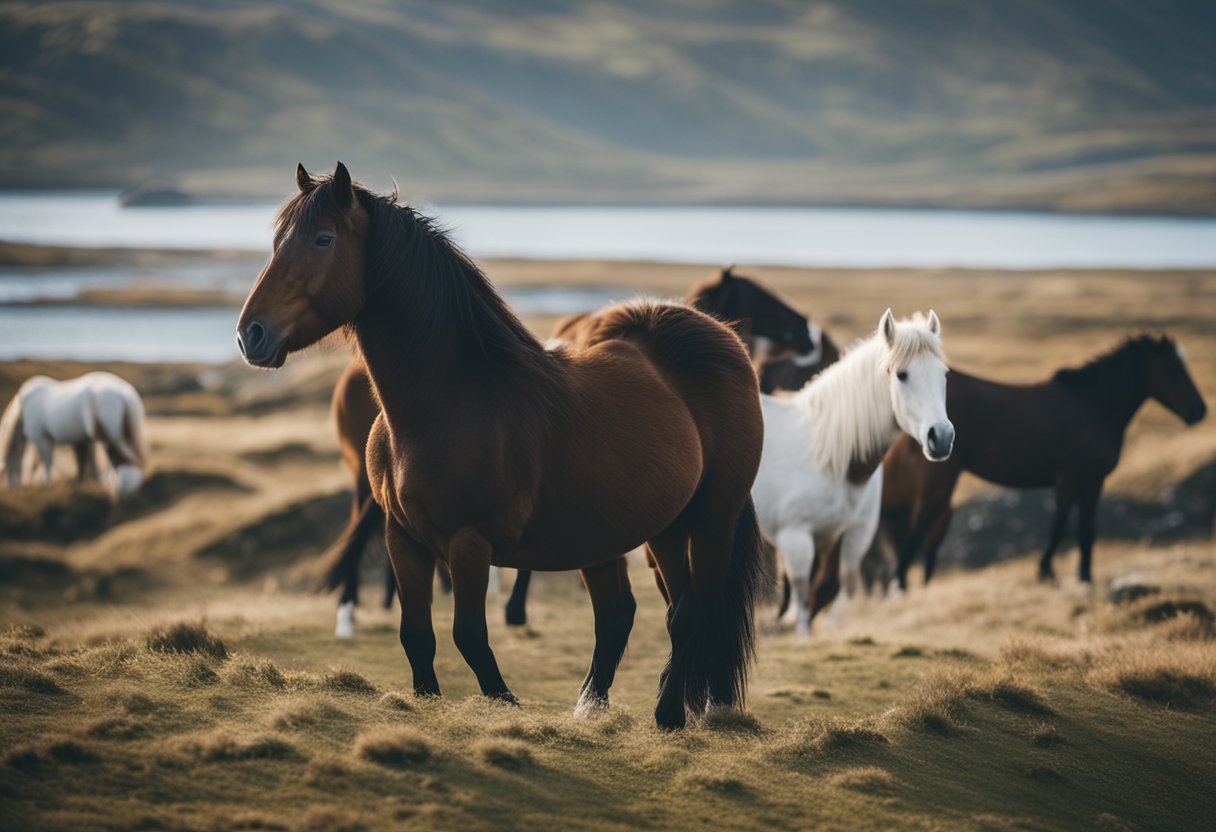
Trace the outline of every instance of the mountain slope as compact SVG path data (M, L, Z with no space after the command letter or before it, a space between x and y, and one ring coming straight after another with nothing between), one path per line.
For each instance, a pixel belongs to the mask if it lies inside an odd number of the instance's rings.
M197 0L191 3L47 3L0 5L0 185L133 184L168 177L205 192L278 192L296 158L318 166L340 157L373 182L395 174L415 190L442 198L815 201L998 205L1084 209L1210 211L1216 208L1216 13L1204 4L1026 0L1015 4L973 4L957 0L796 4L780 2L583 5L557 2L499 5L468 0L437 5Z

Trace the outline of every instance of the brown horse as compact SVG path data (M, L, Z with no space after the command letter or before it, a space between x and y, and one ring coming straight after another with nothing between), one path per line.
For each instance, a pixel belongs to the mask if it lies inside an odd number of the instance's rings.
M354 184L341 163L332 176L316 180L297 168L298 193L279 212L271 258L246 301L238 326L238 343L248 363L271 368L340 327L348 327L360 349L382 408L368 441L367 460L372 493L387 514L386 538L401 601L401 642L411 665L415 695L439 695L430 602L436 560L446 562L454 585L454 640L486 695L514 702L489 645L484 599L490 564L540 570L581 569L594 609L597 643L580 698L580 711L604 705L631 628L635 606L623 553L646 542L667 596L672 653L661 681L655 721L663 728L682 727L688 712L741 704L754 643L754 601L762 571L758 528L749 493L759 462L763 431L756 379L738 336L717 321L682 304L634 303L600 312L586 350L546 349L516 318L480 270L425 216Z
M733 328L746 346L756 369L774 362L786 364L798 372L816 372L839 357L839 353L821 329L753 279L735 274L733 266L722 269L717 275L692 286L685 302ZM593 328L594 314L586 313L566 317L556 324L552 337L583 349ZM517 576L505 609L506 620L509 625L522 626L527 622L526 601L531 579L530 571L520 571Z
M1062 369L1046 382L1030 385L1002 384L952 370L948 380L947 407L958 432L954 452L948 462L928 465L915 442L904 437L891 448L884 462L883 523L898 553L897 578L901 587L907 586L907 571L920 548L925 547L925 583L933 576L937 549L948 528L952 493L963 470L999 485L1015 488L1055 487L1056 513L1039 567L1040 579L1054 580L1052 559L1064 533L1074 504L1079 512L1080 581L1092 582L1091 565L1096 509L1104 482L1118 462L1127 425L1146 400L1154 398L1190 426L1203 419L1207 409L1172 338L1137 336L1078 369Z
M689 304L731 326L741 336L756 366L770 359L786 364L796 372L816 371L840 354L819 328L751 278L735 274L734 267L728 267L692 288L685 299ZM355 480L355 503L351 520L343 534L325 556L324 585L328 590L342 587L336 630L337 636L346 638L354 636L353 610L358 598L359 569L363 550L372 530L382 528L383 512L371 500L363 454L372 425L379 411L365 367L357 360L349 366L334 389L333 408L344 458ZM527 624L526 601L531 579L528 569L518 572L504 611L507 625L522 626ZM585 340L583 330L593 316L582 314L563 319L557 326L553 336L573 343ZM389 587L384 606L390 607L395 584ZM440 578L446 581L446 573L440 570Z

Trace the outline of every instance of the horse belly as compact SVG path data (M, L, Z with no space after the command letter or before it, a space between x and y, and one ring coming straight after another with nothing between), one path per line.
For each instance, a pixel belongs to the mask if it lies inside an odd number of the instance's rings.
M690 412L682 406L650 407L633 398L635 406L603 411L582 426L585 440L550 467L542 487L544 497L506 565L541 570L582 568L600 563L635 549L667 528L684 510L695 494L703 473L700 437Z

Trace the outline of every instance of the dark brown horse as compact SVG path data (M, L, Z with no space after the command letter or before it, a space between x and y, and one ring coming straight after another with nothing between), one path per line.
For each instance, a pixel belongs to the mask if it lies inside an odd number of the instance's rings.
M454 585L454 640L486 695L514 702L489 645L484 609L490 564L538 570L581 570L595 610L596 646L579 702L584 711L604 704L631 629L635 607L623 554L646 542L665 590L672 652L661 681L655 721L663 728L683 727L688 712L741 704L754 643L754 601L762 571L759 533L749 493L759 462L763 432L756 379L738 336L717 321L684 305L635 303L600 312L586 350L546 349L515 317L481 271L424 216L353 184L341 163L332 177L315 180L298 167L299 192L279 212L272 255L245 304L238 326L238 343L248 363L271 368L340 327L348 327L364 359L382 409L368 441L367 462L373 497L387 512L386 538L401 601L401 642L412 667L415 695L439 695L431 607L435 561L446 562Z
M782 357L766 361L760 366L759 373L760 388L763 393L771 394L777 391L799 391L822 370L836 362L840 356L840 350L826 332L816 326L812 326L812 333L818 336L817 340L820 346L818 360L814 362L808 362L795 357Z
M915 442L902 437L890 450L884 462L883 524L899 555L897 577L901 587L907 586L907 571L919 550L925 549L925 582L933 576L937 549L949 526L951 496L963 470L993 483L1012 488L1055 487L1056 513L1039 567L1040 579L1053 580L1052 558L1062 538L1074 504L1079 511L1079 580L1090 583L1096 509L1104 481L1118 463L1126 427L1145 401L1153 398L1191 426L1203 418L1207 410L1175 343L1168 337L1138 336L1078 369L1062 369L1046 382L1030 385L1006 385L952 370L948 381L947 408L958 432L953 455L946 463L927 464Z
M733 266L723 269L716 275L693 286L686 296L686 302L734 329L744 343L756 368L767 367L774 363L786 364L795 371L813 374L839 357L839 353L821 329L753 279L735 273ZM570 316L558 322L551 337L567 342L576 348L585 347L594 316L588 313ZM505 609L507 624L522 627L527 622L526 601L531 579L530 571L520 571L517 576Z

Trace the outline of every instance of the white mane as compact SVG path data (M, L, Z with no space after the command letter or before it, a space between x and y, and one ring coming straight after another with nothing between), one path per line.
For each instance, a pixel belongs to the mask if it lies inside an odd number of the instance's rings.
M894 346L889 350L882 334L878 332L848 349L841 359L814 378L794 397L794 401L815 432L809 451L814 465L839 480L845 479L852 460L880 458L894 440L899 430L895 420L888 383L888 373L906 365L919 354L927 351L944 360L940 338L930 331L924 318L918 313L909 321L896 322Z

